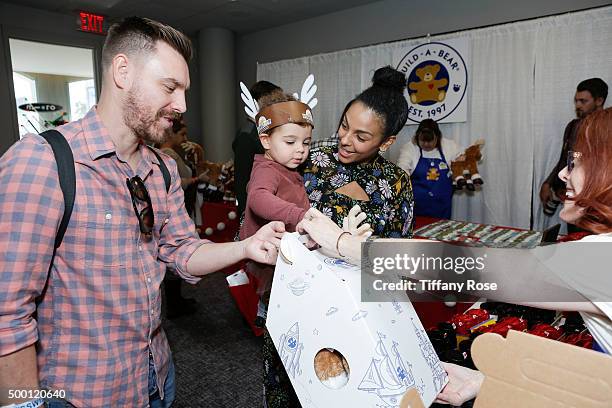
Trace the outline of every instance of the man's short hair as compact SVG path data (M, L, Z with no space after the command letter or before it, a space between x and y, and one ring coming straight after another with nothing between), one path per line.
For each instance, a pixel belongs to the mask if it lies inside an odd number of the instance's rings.
M251 86L250 90L249 90L253 98L258 101L263 97L276 93L281 93L282 95L283 90L278 86L270 82L261 80L257 82Z
M608 87L605 81L600 78L590 78L579 83L577 87L577 92L587 91L591 94L594 99L603 98L604 103L608 94Z
M193 55L192 45L190 40L186 35L170 26L150 19L138 17L128 17L122 21L114 24L109 28L102 52L102 59L103 69L111 65L112 59L118 54L123 53L129 56L139 53L150 53L154 51L158 40L166 43L182 55L186 62L190 61Z

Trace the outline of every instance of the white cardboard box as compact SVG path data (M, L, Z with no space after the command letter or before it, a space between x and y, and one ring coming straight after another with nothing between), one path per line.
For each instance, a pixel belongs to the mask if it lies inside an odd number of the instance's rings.
M377 408L398 407L405 392L411 388L417 389L425 405L429 406L446 383L447 377L420 321L406 295L399 295L387 302L361 302L361 269L336 258L327 257L318 251L309 251L298 240L296 234L284 234L283 252L290 252L286 259L280 256L276 266L266 325L303 407L370 407ZM348 383L339 389L332 389L322 383L315 374L314 357L323 348L332 348L342 353L351 368Z

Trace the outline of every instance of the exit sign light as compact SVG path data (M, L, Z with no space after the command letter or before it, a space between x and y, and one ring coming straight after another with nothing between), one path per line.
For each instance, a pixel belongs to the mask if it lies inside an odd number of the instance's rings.
M79 28L81 31L90 32L98 34L105 34L103 26L105 17L101 15L99 15L92 13L81 11L79 14Z

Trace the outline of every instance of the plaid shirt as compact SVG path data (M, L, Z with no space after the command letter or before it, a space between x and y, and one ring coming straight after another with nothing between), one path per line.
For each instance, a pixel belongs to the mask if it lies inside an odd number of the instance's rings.
M171 354L160 320L161 305L160 286L168 263L187 281L194 283L199 280L186 272L187 260L203 242L196 236L194 227L184 208L183 194L175 162L161 152L173 180L168 194L156 156L147 148L140 146L140 160L136 171L118 154L108 132L93 108L82 120L72 122L59 128L73 150L76 175L76 196L74 208L63 242L58 250L45 288L55 237L64 209L64 200L59 185L56 163L50 147L39 135L27 135L0 158L0 247L4 248L0 255L0 355L6 355L38 342L37 353L40 385L45 388L66 391L66 399L77 406L108 407L142 407L148 405L148 359L151 351L156 366L158 386L162 394ZM141 234L125 179L137 175L143 179L151 197L155 219L154 234L148 239ZM42 294L37 308L34 300ZM37 321L32 317L37 309Z

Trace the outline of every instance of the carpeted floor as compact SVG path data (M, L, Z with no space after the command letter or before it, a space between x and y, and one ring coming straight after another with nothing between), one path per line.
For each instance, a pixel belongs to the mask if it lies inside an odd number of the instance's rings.
M229 293L224 273L216 273L205 277L196 287L183 282L183 296L198 300L198 310L196 314L163 321L173 354L176 368L177 396L172 408L221 408L262 407L262 363L261 338L255 337L237 309Z

